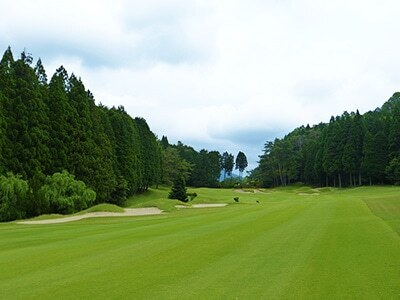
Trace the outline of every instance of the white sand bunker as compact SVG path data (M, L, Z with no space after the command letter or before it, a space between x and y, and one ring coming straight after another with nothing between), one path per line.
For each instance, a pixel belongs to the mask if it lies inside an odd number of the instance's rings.
M252 191L248 191L240 189L235 189L234 192L245 194L249 194L254 193Z
M147 208L128 208L123 212L119 213L111 212L93 212L89 213L56 219L41 220L31 221L22 221L16 223L18 224L27 224L31 225L36 224L53 224L69 222L88 218L103 217L116 217L137 216L154 215L161 214L163 211L156 207L151 207Z
M315 196L320 194L318 193L298 193L298 195L305 196Z
M260 189L245 189L247 190L240 189L236 189L233 191L237 193L248 194L256 193L265 194L271 194L270 192L266 192Z
M177 205L174 207L179 208L203 208L218 207L222 207L227 206L227 203L217 203L215 204L195 204L191 206Z

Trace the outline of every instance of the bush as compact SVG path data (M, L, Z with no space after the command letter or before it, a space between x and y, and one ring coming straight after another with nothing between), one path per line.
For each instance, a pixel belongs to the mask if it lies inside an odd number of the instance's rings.
M188 196L190 201L194 200L197 196L198 196L196 192L192 193L187 193L187 197Z
M234 197L234 201L237 202L239 202L239 197Z
M186 188L185 180L184 180L183 176L178 176L175 180L170 193L169 194L168 198L172 199L176 199L181 201L184 202L188 202Z
M70 214L90 207L94 202L96 198L96 193L91 189L86 187L85 183L83 181L75 180L73 175L69 174L66 170L61 173L56 173L46 178L46 184L41 188L39 192L48 204L52 213Z
M0 176L0 221L9 221L25 217L29 187L27 181L21 179L21 176L15 176L11 173L8 173L7 176Z
M240 180L237 178L228 178L226 179L220 183L220 187L223 188L238 188L236 187L240 186Z
M128 183L121 175L118 179L117 184L114 190L111 194L111 198L108 202L118 205L121 205L126 201L128 193Z
M400 158L395 158L391 160L385 170L387 176L389 180L390 180L396 185L398 185L400 182Z

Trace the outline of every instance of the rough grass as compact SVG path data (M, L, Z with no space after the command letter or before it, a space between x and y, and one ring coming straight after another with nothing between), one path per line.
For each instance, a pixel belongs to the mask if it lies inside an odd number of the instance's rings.
M364 199L370 209L375 215L379 217L385 221L400 235L400 195L393 195L395 196L390 196L383 198L376 198Z
M400 220L397 197L400 193L400 188L383 187L325 191L319 195L298 195L302 187L275 190L268 194L257 193L239 194L231 190L193 189L199 196L191 203L214 203L223 202L232 204L222 208L189 209L173 210L168 214L144 217L87 219L76 222L52 225L21 225L12 223L0 224L0 290L2 299L63 299L90 298L181 299L397 299L400 294L400 238L391 223ZM165 199L168 189L161 189L130 199L127 206L144 206L152 202L173 205L175 201ZM241 203L235 204L233 199L238 196Z

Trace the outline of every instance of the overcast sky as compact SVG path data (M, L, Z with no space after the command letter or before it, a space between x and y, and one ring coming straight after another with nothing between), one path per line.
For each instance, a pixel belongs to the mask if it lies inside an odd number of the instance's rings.
M280 137L299 126L329 121L330 116L358 109L363 113L382 105L394 92L400 89L400 59L399 24L400 1L349 0L317 1L264 0L230 1L155 0L137 1L120 0L96 1L0 0L0 50L4 51L9 44L16 58L24 48L36 58L41 57L49 77L61 65L82 78L86 87L92 91L97 101L109 106L123 105L130 115L144 117L158 136L166 135L173 144L180 140L199 149L228 151L236 155L239 150L246 152L251 167L255 167L265 141Z

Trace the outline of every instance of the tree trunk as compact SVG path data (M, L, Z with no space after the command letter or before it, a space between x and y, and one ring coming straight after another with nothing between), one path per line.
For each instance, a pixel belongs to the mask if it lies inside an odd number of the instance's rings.
M354 186L358 185L356 183L356 176L354 173L353 178Z
M372 186L372 179L370 175L369 180L369 185Z
M333 176L333 186L336 187L336 176Z
M329 185L329 179L327 174L326 176L326 187L330 186Z
M350 186L352 186L353 185L352 180L352 175L350 171L350 177L349 175L350 181Z
M339 188L342 188L342 184L341 175L339 172L338 176L339 184Z
M361 186L362 185L362 181L361 172L359 172L359 185Z

